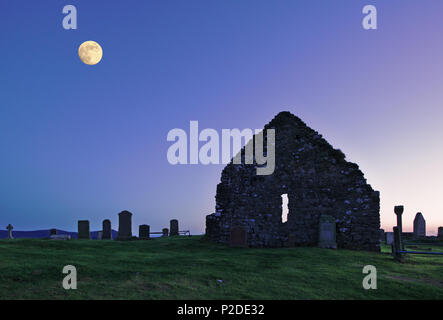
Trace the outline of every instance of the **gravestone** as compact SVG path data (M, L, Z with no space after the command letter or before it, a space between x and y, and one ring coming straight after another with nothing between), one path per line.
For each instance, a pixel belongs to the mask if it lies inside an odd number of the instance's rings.
M103 235L103 231L98 231L97 238L97 240L102 240Z
M426 235L426 223L424 218L421 212L418 212L415 217L413 224L414 224L413 233L414 231L414 237L418 238L427 236Z
M126 210L119 213L119 224L117 240L130 240L132 237L132 213Z
M384 229L380 229L380 240L381 242L385 241L385 233Z
M140 225L139 228L139 239L148 240L150 237L150 226L148 225Z
M443 240L443 227L439 227L438 230L438 238Z
M50 236L55 235L57 235L57 230L55 229L50 229Z
M397 225L399 232L400 245L402 249L403 251L404 249L404 243L402 237L402 215L404 211L404 207L403 205L399 205L394 207L394 211L397 217ZM394 235L394 242L395 240L395 233Z
M231 228L230 239L230 246L235 247L248 247L247 242L247 237L246 228L244 227L239 226L235 226Z
M336 227L335 218L329 215L324 215L324 214L320 216L319 227L319 235L318 246L321 248L331 248L335 249L337 248L336 241Z
M179 234L179 229L178 220L174 219L170 220L170 236L178 236Z
M386 244L388 245L392 245L394 242L394 233L392 232L387 232L385 233L386 237Z
M12 234L13 226L11 224L7 224L9 225L5 228L8 230L8 239L14 239Z
M111 221L107 219L104 219L102 223L102 240L107 240L112 239L112 232L111 225Z
M168 237L169 233L169 232L168 228L163 228L162 231L162 237Z
M79 220L78 223L78 239L90 239L90 228L89 221L87 220Z

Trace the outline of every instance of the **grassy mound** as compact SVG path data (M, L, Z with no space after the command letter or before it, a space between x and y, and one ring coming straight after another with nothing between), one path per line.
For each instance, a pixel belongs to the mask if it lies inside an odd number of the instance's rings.
M145 241L130 241L126 242L83 240L57 241L49 240L0 240L0 299L7 299L443 299L443 257L408 255L405 264L394 263L386 246L381 254L365 252L311 248L250 249L232 248L203 241L200 236L187 237L161 238ZM75 265L78 275L78 290L65 290L62 286L64 265ZM364 276L362 270L365 265L373 265L377 268L378 290L363 290L362 283ZM443 251L443 247L426 244L426 248L432 247L433 251Z

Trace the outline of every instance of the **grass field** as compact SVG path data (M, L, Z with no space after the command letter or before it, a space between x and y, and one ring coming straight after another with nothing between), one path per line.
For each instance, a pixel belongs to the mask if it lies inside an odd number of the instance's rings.
M0 299L7 299L443 299L443 257L409 255L404 264L395 263L390 255L388 247L384 247L381 254L355 251L312 248L251 249L232 248L203 241L199 236L187 237L161 238L145 241L132 241L128 242L81 240L60 241L44 240L0 240ZM62 272L63 267L70 264L76 266L78 275L78 290L64 290L61 282L65 276ZM378 290L364 290L362 286L363 275L362 270L365 265L373 265L377 267ZM432 247L433 251L443 251L443 247L426 244L425 248Z

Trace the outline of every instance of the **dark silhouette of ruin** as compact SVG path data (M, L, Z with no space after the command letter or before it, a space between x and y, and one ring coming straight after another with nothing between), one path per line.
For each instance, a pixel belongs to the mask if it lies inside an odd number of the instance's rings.
M256 175L256 164L236 164L230 163L222 170L221 181L217 186L216 199L216 212L206 217L206 238L216 242L242 246L256 247L309 246L318 245L319 221L321 215L329 215L335 218L337 247L362 250L379 251L380 218L379 211L379 192L373 190L364 177L357 164L347 162L343 153L339 150L335 149L317 132L308 127L302 120L288 112L280 112L264 129L266 139L266 129L275 129L275 170L272 175ZM285 193L289 197L287 221L282 222L282 197ZM266 152L266 143L264 141L264 152Z

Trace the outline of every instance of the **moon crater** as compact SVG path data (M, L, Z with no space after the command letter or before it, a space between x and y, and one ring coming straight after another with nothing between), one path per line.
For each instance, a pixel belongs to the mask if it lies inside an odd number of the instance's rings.
M102 58L103 54L103 51L101 47L97 42L93 41L85 41L80 45L78 50L78 54L82 62L88 65L94 65L100 62Z

